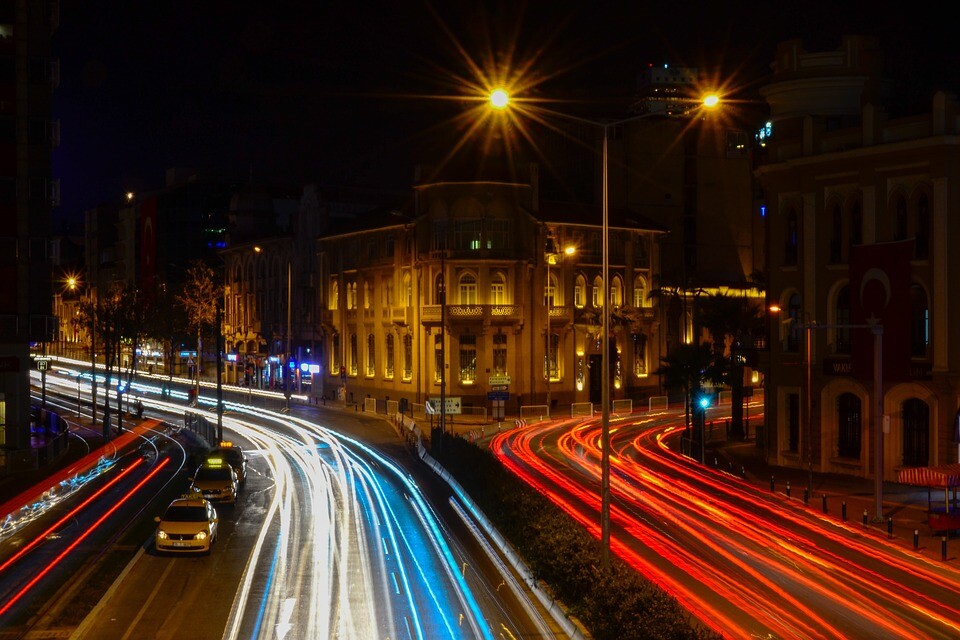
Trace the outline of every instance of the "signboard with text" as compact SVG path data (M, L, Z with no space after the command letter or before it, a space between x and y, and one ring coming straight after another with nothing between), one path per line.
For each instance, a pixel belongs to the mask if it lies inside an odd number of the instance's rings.
M445 397L445 409L444 413L448 415L461 413L461 397ZM432 412L438 414L440 413L441 402L439 397L428 398L428 403L432 409Z
M501 374L496 374L488 376L488 384L492 386L505 386L511 384L511 379L509 375Z

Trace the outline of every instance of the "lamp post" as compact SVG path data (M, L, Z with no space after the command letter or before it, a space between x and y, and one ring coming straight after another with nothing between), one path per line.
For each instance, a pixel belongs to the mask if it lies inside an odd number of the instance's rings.
M537 109L545 114L599 128L602 132L602 179L601 183L602 201L602 262L601 277L604 289L602 302L601 353L601 528L602 559L604 567L608 569L610 561L610 357L609 339L610 335L609 291L610 287L609 272L609 133L611 128L644 118L662 115L658 112L648 112L617 120L609 121L593 120L538 107ZM489 105L495 110L505 110L511 105L511 99L506 89L497 88L488 95ZM719 96L711 94L698 101L690 100L710 110L719 104Z

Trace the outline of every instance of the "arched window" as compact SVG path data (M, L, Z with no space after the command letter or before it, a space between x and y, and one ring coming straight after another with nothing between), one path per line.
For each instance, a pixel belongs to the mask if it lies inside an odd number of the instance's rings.
M463 383L476 383L477 365L476 336L471 334L465 334L460 336L459 342L460 348L460 381Z
M328 309L333 310L338 310L339 290L339 282L337 278L333 277L330 283L330 287L328 303Z
M551 332L549 338L549 347L545 363L544 375L550 381L560 381L558 364L559 348L560 338L558 334Z
M929 408L926 402L916 398L910 398L901 405L901 413L903 428L902 443L903 455L902 466L926 466L929 462L929 443L930 437L929 414Z
M838 456L845 458L859 459L861 451L862 417L861 400L852 393L843 393L837 400L838 434Z
M612 308L617 308L622 306L623 296L623 283L620 276L614 276L612 280L610 292L610 303Z
M413 306L412 280L409 272L405 272L402 279L403 295L404 306L409 308Z
M442 272L435 275L434 284L434 304L445 304L445 285Z
M506 299L506 279L504 273L500 271L496 271L492 274L491 281L491 297L490 304L495 305L502 305L507 304Z
M913 283L910 288L910 304L911 322L910 326L911 348L911 356L917 358L925 358L928 354L930 331L929 309L926 292L919 284Z
M799 226L797 212L791 208L787 213L785 221L785 235L784 239L785 245L784 264L788 266L797 266L799 250Z
M576 308L583 308L586 303L586 282L584 277L582 274L578 274L575 280L574 293L574 304Z
M472 273L466 272L459 276L459 304L464 305L477 305L477 283L476 278Z
M926 194L921 194L917 202L917 226L915 236L915 259L924 260L929 257L930 231L930 215L929 200Z
M800 342L800 337L803 330L801 327L801 319L800 296L796 293L792 293L789 298L786 306L787 312L787 316L790 320L789 324L785 326L786 336L784 351L794 353L799 352Z
M547 281L544 294L544 304L552 307L558 304L556 296L558 289L558 278L556 273L551 272Z
M368 334L367 341L366 376L371 377L375 376L375 337L373 333Z
M908 228L908 224L907 203L906 198L901 195L897 197L895 204L895 210L893 236L893 240L903 240L907 238Z
M637 275L634 280L633 287L633 307L640 308L650 306L650 302L647 298L647 288L646 279L641 275Z
M603 293L603 282L599 275L593 280L593 284L591 294L591 303L594 308L602 308L604 300Z
M334 334L331 339L330 357L330 368L331 372L338 373L341 367L341 361L340 357L341 353L340 336L339 334Z
M394 376L394 336L391 334L387 334L385 338L384 365L384 377L391 380Z
M850 334L851 330L847 325L851 325L849 287L845 286L838 291L835 301L834 312L835 310L835 324L838 325L834 334L834 352L838 354L847 354L851 353L851 339Z
M372 284L369 280L365 280L363 290L364 294L363 301L363 305L364 309L370 309L373 304L373 291Z
M855 245L862 244L863 232L863 224L862 207L859 201L856 201L851 208L850 227L850 244Z
M839 264L843 262L842 241L842 218L840 205L836 203L831 207L830 215L830 219L829 260L831 264Z
M413 351L412 335L403 335L403 363L402 378L404 381L408 381L412 379Z
M356 334L351 334L349 342L350 353L349 354L349 374L356 377L358 370L358 342Z
M347 302L346 306L348 310L357 309L357 283L355 281L347 283Z

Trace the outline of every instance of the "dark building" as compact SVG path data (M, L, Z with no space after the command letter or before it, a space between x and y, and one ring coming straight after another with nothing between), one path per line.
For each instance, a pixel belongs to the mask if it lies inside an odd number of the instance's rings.
M51 96L58 83L59 65L51 56L51 38L59 20L57 2L35 2L27 0L2 0L0 4L0 470L28 468L36 463L35 452L30 446L30 371L34 366L30 356L31 344L43 345L56 335L57 325L51 311L53 260L51 238L51 211L59 198L58 184L51 179L51 151L59 139L59 125L51 119Z

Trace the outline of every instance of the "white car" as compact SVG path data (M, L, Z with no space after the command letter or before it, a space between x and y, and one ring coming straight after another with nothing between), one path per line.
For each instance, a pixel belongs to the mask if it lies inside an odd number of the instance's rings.
M193 494L176 499L170 503L163 516L154 518L158 525L155 535L155 547L158 552L196 553L209 553L212 545L216 541L218 530L218 516L216 510L209 501L198 495Z

